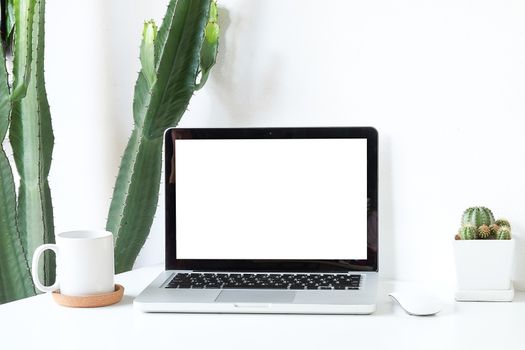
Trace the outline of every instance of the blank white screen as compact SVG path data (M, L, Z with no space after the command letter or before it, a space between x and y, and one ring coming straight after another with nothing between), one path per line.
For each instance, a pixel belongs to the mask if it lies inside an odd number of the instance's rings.
M176 254L179 259L367 259L367 151L366 139L250 139L246 140L177 140L175 149L176 171Z

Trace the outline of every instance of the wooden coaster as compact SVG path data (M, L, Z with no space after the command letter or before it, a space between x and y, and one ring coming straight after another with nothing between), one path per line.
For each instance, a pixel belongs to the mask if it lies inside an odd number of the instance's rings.
M115 291L110 293L101 294L85 296L71 296L60 294L60 291L56 291L52 293L54 301L63 306L69 307L84 308L90 308L106 306L111 305L117 303L122 299L124 292L124 286L115 283Z

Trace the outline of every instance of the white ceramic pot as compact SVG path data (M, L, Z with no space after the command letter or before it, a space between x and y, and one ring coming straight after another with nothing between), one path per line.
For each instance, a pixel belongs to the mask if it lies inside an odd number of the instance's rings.
M511 288L511 280L515 243L514 239L509 240L458 240L454 241L454 249L458 286L458 290L507 290Z

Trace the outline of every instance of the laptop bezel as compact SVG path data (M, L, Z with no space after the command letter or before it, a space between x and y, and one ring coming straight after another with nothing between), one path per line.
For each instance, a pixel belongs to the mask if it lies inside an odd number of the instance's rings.
M169 128L165 134L165 266L167 270L226 271L283 272L336 272L359 271L378 271L378 135L376 129L369 127L314 127L308 128L282 127L280 128ZM175 164L174 153L177 139L295 139L313 138L367 138L367 195L368 199L367 218L367 259L357 260L223 260L201 259L176 259L176 207L175 194L176 188L175 177L172 173Z

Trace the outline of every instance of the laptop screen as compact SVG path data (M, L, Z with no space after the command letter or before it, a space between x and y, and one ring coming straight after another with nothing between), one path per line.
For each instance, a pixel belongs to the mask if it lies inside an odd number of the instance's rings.
M273 259L336 260L367 259L367 139L212 139L204 140L186 139L177 141L175 152L176 186L176 229L177 235L176 256L181 259Z
M356 127L340 128L298 128L172 129L167 131L165 140L166 174L166 269L264 271L337 271L360 270L377 271L378 236L377 227L377 134L374 128Z

